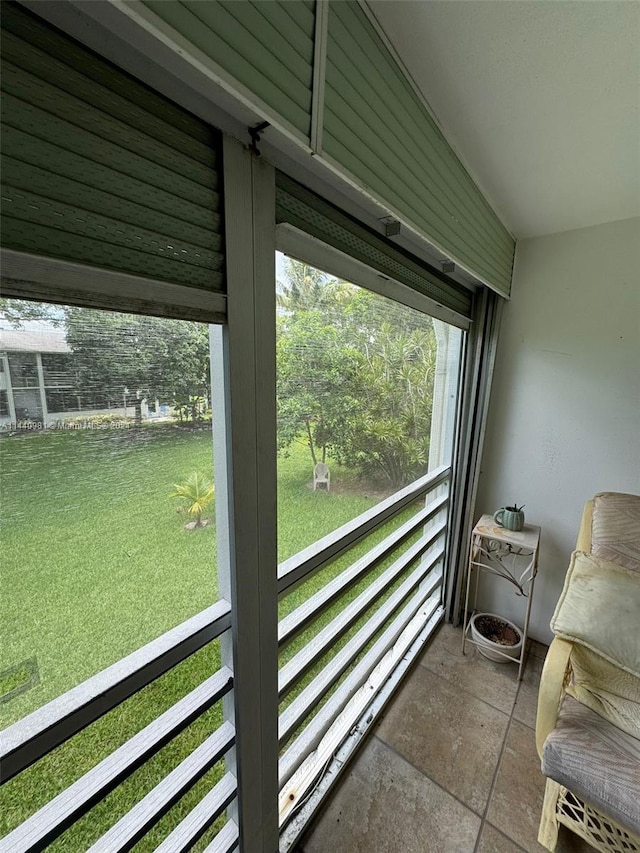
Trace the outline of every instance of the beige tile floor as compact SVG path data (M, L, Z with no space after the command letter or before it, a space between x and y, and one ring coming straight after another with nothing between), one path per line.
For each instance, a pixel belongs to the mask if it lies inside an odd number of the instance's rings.
M343 778L337 790L298 847L297 853L522 853L538 853L544 850L536 841L544 788L534 741L537 690L546 648L533 642L522 682L518 685L516 665L488 662L473 646L461 655L461 630L444 624L409 675ZM585 853L592 849L570 832L562 830L557 853Z

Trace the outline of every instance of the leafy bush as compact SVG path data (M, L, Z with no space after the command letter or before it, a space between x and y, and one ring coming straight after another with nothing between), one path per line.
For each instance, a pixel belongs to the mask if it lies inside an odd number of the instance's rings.
M73 426L77 425L80 427L87 426L91 427L102 426L106 426L116 424L133 423L133 419L117 413L105 413L103 414L96 414L85 416L79 416L61 419L63 424Z

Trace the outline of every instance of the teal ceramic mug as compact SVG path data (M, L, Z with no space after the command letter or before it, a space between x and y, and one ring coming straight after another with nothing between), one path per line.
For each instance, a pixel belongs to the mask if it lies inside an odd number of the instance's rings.
M524 514L522 510L515 507L502 507L493 514L493 518L498 525L513 531L521 531L524 526Z

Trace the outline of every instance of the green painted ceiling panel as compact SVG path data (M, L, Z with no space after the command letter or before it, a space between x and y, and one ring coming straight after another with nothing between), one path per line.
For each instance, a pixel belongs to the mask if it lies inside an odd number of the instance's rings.
M168 246L175 240L180 240L185 261L197 246L202 256L207 259L206 264L214 268L217 262L210 249L221 252L221 239L212 228L202 228L175 218L172 213L151 209L133 200L119 197L63 175L52 173L50 169L36 167L10 156L5 148L3 152L3 167L11 177L12 187L60 204L66 208L66 216L72 208L77 214L65 229L79 233L74 226L75 220L89 223L93 220L99 224L86 227L96 227L106 240L109 233L114 244L147 245L159 242ZM118 236L124 225L129 226L123 236ZM84 209L89 195L91 203L88 210ZM55 215L59 217L64 214L59 210ZM12 211L9 206L4 212ZM100 216L92 212L99 211Z
M164 125L180 130L185 134L209 147L211 143L212 130L208 125L163 97L153 90L131 77L116 70L112 65L73 40L66 38L56 29L45 25L35 17L17 13L13 3L2 2L2 21L3 55L12 43L6 36L13 34L22 41L22 48L26 54L37 48L43 55L61 60L66 66L79 72L84 86L91 80L103 85L107 90L111 90L140 108L142 115L159 117ZM65 47L61 53L61 44Z
M17 6L8 2L2 9L2 111L3 133L2 168L2 243L5 247L161 279L194 287L220 291L224 289L223 208L221 194L221 135L217 132Z
M449 176L451 180L449 189L458 190L457 196L471 206L479 206L484 213L489 212L497 233L502 233L506 244L510 238L478 189L474 186L469 194L469 177L459 160L451 157L452 151L440 130L398 67L367 18L358 15L359 10L352 5L336 8L336 18L332 21L335 37L330 41L329 52L337 47L341 54L340 66L346 65L348 79L357 78L359 91L364 87L363 96L369 97L365 88L373 82L375 103L382 103L398 123L398 129L407 135L412 144L430 155L433 168ZM358 34L360 25L366 29L366 51L357 39L354 45L354 34ZM396 74L387 74L390 65L395 70Z
M417 222L427 219L434 223L431 229L431 236L442 244L447 242L450 236L447 223L456 217L443 205L443 197L427 186L419 168L410 168L412 157L392 159L389 168L381 175L379 171L379 163L386 155L385 135L382 130L371 132L367 149L363 149L362 138L354 128L363 129L356 123L357 114L342 103L340 96L336 95L332 102L343 113L339 119L328 107L325 111L325 144L344 165L358 167L358 160L367 171L369 189L400 209L404 206L411 214L412 221ZM485 258L491 254L488 238L482 239L473 231L462 237L463 246L470 253L474 253L479 262L492 263ZM492 261L501 265L503 260L499 258ZM503 267L503 271L508 272L508 268Z
M25 122L35 135L43 135L42 124L46 122L47 138L64 142L68 140L71 146L88 146L89 152L100 141L101 145L95 156L99 159L113 157L117 163L127 162L122 168L132 174L148 173L151 182L172 180L185 187L192 184L195 192L199 186L207 193L213 182L217 184L216 160L212 155L209 167L182 154L180 148L173 148L104 113L100 108L64 93L44 80L24 72L7 62L3 62L2 85L4 96L9 104L4 113L6 123L21 122L20 126L26 129ZM78 141L68 138L77 134Z
M96 190L126 201L134 198L136 205L148 208L155 214L162 214L171 218L177 228L183 225L197 233L201 230L214 230L218 235L221 231L221 217L216 211L220 205L218 200L214 208L210 208L181 197L163 187L154 186L123 173L118 169L103 165L66 149L63 145L54 144L4 123L2 134L2 157L13 157L25 166L36 166L51 173L50 168L52 162L56 163L55 178L79 182L86 192L89 187L91 196Z
M176 276L176 262L169 258L156 257L120 246L116 253L112 244L95 238L82 237L53 227L44 226L6 214L2 220L2 245L13 249L94 266L181 284L205 290L224 291L224 272L185 265L181 265L180 273Z
M300 30L306 35L314 32L315 22L316 3L315 0L296 0L296 2L291 2L291 0L278 0L283 9L292 19L297 25Z
M469 197L469 177L457 158L451 158L451 149L437 126L388 52L365 16L358 16L359 9L347 4L336 9L332 24L335 37L330 41L329 52L338 48L341 54L340 66L346 65L348 79L357 74L359 89L373 80L376 103L381 103L398 123L398 129L407 134L413 145L425 147L430 157L434 158L432 166L454 178L452 185L455 190L456 179L462 181L463 198L470 204L478 203L485 212L490 211L498 229L504 230L486 202L475 186ZM359 34L359 27L364 27L366 50L354 36ZM395 74L385 72L395 69Z
M396 208L400 214L439 244L442 248L505 295L509 293L514 247L514 242L469 176L361 8L357 3L331 2L329 17L324 151L358 180L376 197Z
M205 2L180 2L176 0L143 0L146 6L214 61L239 83L248 89L307 138L310 132L313 69L314 19L308 3L251 0L209 0Z
M405 213L409 221L416 223L428 221L431 225L429 235L441 245L452 245L452 230L446 226L450 216L438 214L440 204L437 194L428 192L421 194L419 186L412 185L410 181L398 178L397 173L404 171L395 160L392 167L381 174L379 159L376 154L377 145L371 144L365 150L362 146L361 139L347 127L339 123L335 129L331 111L325 109L325 122L324 145L326 150L349 171L361 176L362 186L375 197L384 199L386 203ZM494 268L486 258L484 246L480 241L470 248L462 238L457 237L455 244L458 249L463 248L474 255L474 270L481 275L489 275Z
M419 147L411 138L408 132L398 133L398 127L407 130L400 123L402 115L397 118L398 123L391 127L381 123L379 114L375 109L377 90L354 69L349 68L351 78L347 78L330 59L327 64L327 101L325 116L325 129L336 138L341 138L337 127L341 122L343 129L357 141L352 149L356 154L361 151L363 138L367 139L370 147L377 149L378 162L385 159L398 178L402 173L409 186L415 188L424 205L431 208L432 215L439 218L444 228L449 220L458 221L460 205L465 203L465 194L449 185L451 177L439 163L430 168L426 146ZM504 261L493 245L496 237L503 238L503 231L496 231L495 224L484 216L483 210L472 206L468 211L468 217L474 228L471 238L477 237L476 243L469 243L469 249L493 252L496 264Z

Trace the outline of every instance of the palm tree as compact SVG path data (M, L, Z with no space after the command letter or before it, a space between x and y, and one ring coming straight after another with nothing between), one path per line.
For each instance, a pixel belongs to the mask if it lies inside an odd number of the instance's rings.
M198 472L194 472L181 484L174 484L174 490L169 497L177 497L183 500L187 513L194 518L193 529L205 526L201 516L204 510L214 499L214 486L212 482Z
M355 288L348 283L331 277L314 267L289 257L286 262L284 280L278 280L276 298L278 307L290 313L304 311L336 312L347 295L352 295Z

